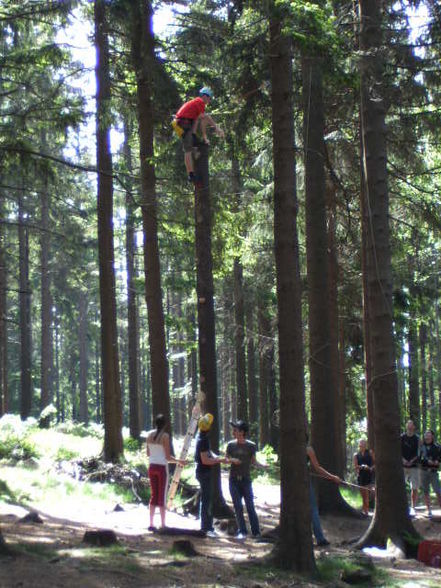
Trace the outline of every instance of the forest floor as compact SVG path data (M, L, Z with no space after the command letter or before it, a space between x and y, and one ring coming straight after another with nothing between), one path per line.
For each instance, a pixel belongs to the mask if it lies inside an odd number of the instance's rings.
M43 523L24 523L19 520L32 509L0 502L0 526L7 544L14 552L14 556L0 557L0 588L46 588L50 587L81 588L141 588L145 586L209 586L262 588L268 586L288 587L295 586L349 586L338 579L339 571L352 556L348 542L360 535L369 523L366 519L351 519L334 516L322 517L323 528L331 546L315 550L321 576L320 580L308 582L287 572L280 572L265 562L265 556L270 553L273 545L252 540L239 541L223 532L216 539L191 537L168 536L148 532L148 508L144 505L124 505L124 510L114 511L115 504L109 504L101 509L90 506L85 499L81 504L73 503L67 499L38 510ZM441 586L441 570L430 568L416 561L374 557L376 573L364 586L437 587ZM278 522L279 506L279 490L277 486L255 484L256 505L263 532L273 529ZM104 529L114 530L119 541L116 546L101 548L87 546L82 542L86 529ZM426 538L440 538L441 523L425 518L420 510L415 520L416 529ZM186 529L198 529L198 520L168 512L168 526ZM191 556L180 555L173 548L173 542L180 538L190 540L198 555ZM225 496L229 496L225 485Z

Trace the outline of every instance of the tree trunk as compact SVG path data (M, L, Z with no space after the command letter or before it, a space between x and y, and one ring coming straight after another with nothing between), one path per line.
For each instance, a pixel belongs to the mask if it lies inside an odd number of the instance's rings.
M214 421L210 431L210 438L211 446L216 454L219 450L220 428L217 389L217 377L214 298L212 248L211 244L212 226L209 178L208 145L199 144L200 157L196 162L195 172L202 180L195 185L195 246L197 281L196 287L198 316L198 337L200 388L205 395L204 410L214 415ZM213 485L213 515L218 516L225 514L228 510L222 494L220 472L220 466L214 466Z
M132 58L136 76L138 122L139 128L142 196L142 211L144 238L144 255L145 291L148 314L152 404L154 416L160 413L165 416L169 433L171 420L170 407L168 365L166 347L166 337L161 282L161 277L158 236L156 186L155 169L153 161L154 155L153 138L152 70L155 62L154 49L154 40L152 28L152 8L149 0L135 0L132 7Z
M368 204L369 229L367 233L366 271L372 356L372 378L370 383L374 406L374 426L376 465L376 510L370 525L358 545L378 545L385 546L388 538L403 547L409 545L408 540L417 536L408 515L408 509L401 458L400 435L400 425L393 328L392 295L392 275L389 230L386 139L385 132L385 103L380 93L382 89L381 83L384 69L384 56L379 52L383 46L381 4L379 0L360 0L361 100L364 193Z
M427 327L425 323L421 323L419 331L420 364L421 372L421 397L422 419L422 432L427 430L428 417L427 404L427 373L426 354L427 332Z
M269 340L272 336L270 322L266 314L266 309L263 300L259 297L258 308L258 322L259 344L259 434L260 446L263 447L270 443L269 410L269 389L270 373L268 355L268 350L272 342Z
M95 398L96 420L97 424L102 422L103 403L102 394L102 387L100 377L100 359L101 355L100 350L100 342L97 337L95 340Z
M271 344L268 350L268 363L267 368L269 375L268 379L269 413L270 443L275 452L279 453L280 445L280 435L278 418L279 412L279 403L277 395L276 379L275 348L274 340L272 337L270 341Z
M237 413L239 419L248 421L248 413L245 348L245 316L244 305L243 270L240 257L235 257L233 262L234 298L234 322L235 328L234 332L236 363L235 361L236 371ZM232 177L232 185L233 197L235 201L234 208L235 213L238 214L240 209L240 202L243 186L239 162L234 146L234 139L231 143Z
M253 300L248 299L246 302L246 329L247 351L247 364L249 411L250 432L252 437L258 439L258 432L259 414L257 385L256 372L255 341L255 333Z
M59 319L55 311L54 322L54 335L55 369L55 376L54 381L55 389L56 407L57 419L57 423L63 422L62 413L61 395L60 384L60 360L59 362L60 349Z
M327 302L333 297L330 288L326 201L324 135L324 119L322 93L322 63L320 58L304 56L302 60L305 162L306 235L308 295L309 310L308 314L309 332L309 366L311 393L311 430L312 444L323 467L332 472L337 472L341 466L336 448L340 443L337 433L338 405L338 386L335 371L338 367L338 329L331 337L331 325L330 306ZM318 501L321 512L341 510L348 513L353 511L340 495L338 486L322 479L318 482Z
M364 177L365 171L361 160L361 178L360 197L362 245L361 257L362 273L363 315L363 336L364 348L365 370L365 387L366 397L367 427L368 445L371 450L375 451L374 422L374 411L371 382L372 380L372 353L370 327L371 322L370 318L369 301L369 288L367 268L368 235L370 230L369 223L369 208L365 191L365 187L366 183ZM361 144L361 156L364 149ZM362 132L360 121L360 135Z
M276 564L283 568L308 573L315 571L315 565L312 543L307 464L306 459L306 427L301 302L301 288L296 218L297 214L293 99L292 94L292 50L290 37L282 33L282 22L273 14L270 18L270 66L272 86L272 109L274 188L274 231L277 286L280 381L280 444L281 480L280 536L273 553ZM275 5L271 2L271 8L275 13Z
M27 419L30 415L32 403L31 349L31 294L29 276L29 237L25 219L23 196L21 194L18 199L18 219L19 225L18 229L19 237L19 284L20 316L20 340L21 344L20 349L21 384L20 405L20 415L22 420Z
M123 452L122 425L122 406L119 373L116 314L116 299L114 265L113 219L113 199L112 158L110 148L110 90L108 28L106 17L106 0L95 0L95 38L97 53L96 75L97 83L97 155L98 181L98 238L100 281L101 325L101 356L104 422L104 460L114 462L118 461Z
M88 362L87 319L87 311L88 305L87 294L83 289L79 295L79 327L78 331L79 349L79 421L87 425L89 423L88 402L88 397L87 393L88 389Z
M336 443L335 448L335 473L343 478L345 472L346 456L346 440L345 429L346 417L345 394L345 376L344 329L339 323L338 287L339 279L339 269L337 256L336 237L337 218L336 207L336 187L328 180L326 187L327 226L328 270L328 289L330 357L330 376L332 380L331 389L334 393L335 405L334 410Z
M0 556L5 556L14 557L16 554L10 549L5 541L1 531L0 529Z
M69 365L69 380L71 396L71 420L75 423L78 419L78 414L77 389L77 374L76 370L77 364L77 359L76 354L73 348L70 350Z
M124 141L123 150L125 163L128 173L126 181L126 245L127 299L128 363L129 412L129 428L131 437L135 439L139 438L141 426L140 379L139 344L139 331L137 301L135 282L136 274L136 266L135 262L136 250L135 217L135 206L131 176L133 172L132 165L132 155L130 141L132 134L131 126L127 114L124 119Z
M339 432L340 436L341 464L341 470L337 471L337 474L341 477L345 477L347 466L347 446L346 442L347 436L347 431L346 420L347 410L346 391L347 387L346 364L345 341L345 334L343 321L340 321L339 328L339 355L338 359L339 371L339 387L340 395L339 408L341 412L339 416L339 424L340 428Z
M431 335L429 338L428 361L428 381L429 403L428 409L429 413L430 429L435 432L435 437L438 437L437 424L437 416L435 395L434 378L434 346L433 333L435 332L433 323L431 320L429 331Z
M6 244L6 238L4 230L4 225L0 224L0 416L8 412L8 392L7 363L7 297L6 293L7 283L6 258L5 256ZM3 198L0 190L0 218L4 218L3 209Z
M48 185L47 170L45 168L41 197L41 225L40 248L41 274L41 384L40 411L41 411L52 402L53 390L53 351L52 328L53 326L51 285L49 264L51 243L50 242L49 219L50 201L48 191ZM41 426L49 426L49 420L47 419L41 422ZM46 137L43 135L42 145L46 145Z
M243 269L240 259L234 258L234 307L235 329L236 380L237 395L238 399L237 406L237 410L238 418L248 422L247 388L246 375L245 344L244 329L245 320L244 303L243 274Z
M409 416L415 423L417 431L421 432L420 405L419 376L418 345L418 334L416 322L417 322L416 313L411 311L409 319L409 332L408 336L409 360Z
M441 339L440 341L441 334L440 330L439 305L439 300L438 295L435 300L435 330L436 352L436 366L437 380L438 396L438 412L437 417L440 423L441 421ZM435 279L435 292L438 292L438 278L436 274ZM440 429L441 431L441 424Z

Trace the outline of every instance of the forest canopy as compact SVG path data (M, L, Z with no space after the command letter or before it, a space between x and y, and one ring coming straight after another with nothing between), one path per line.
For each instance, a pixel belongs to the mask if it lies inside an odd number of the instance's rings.
M441 209L440 92L441 8L432 0L401 0L393 2L300 1L190 0L177 3L136 0L56 1L44 0L0 0L0 412L36 418L42 427L67 421L104 424L104 459L116 462L123 454L123 426L137 440L158 412L167 415L173 436L184 435L199 388L205 393L205 408L214 415L213 449L229 437L229 421L240 418L250 422L250 436L262 447L270 445L284 457L291 434L294 446L302 448L289 467L303 477L306 428L323 465L343 476L362 434L378 452L381 472L382 441L373 406L385 402L386 437L393 440L410 416L420 432L430 429L441 436L441 361L439 293ZM218 133L208 128L209 145L198 138L192 151L196 183L188 181L181 141L173 132L172 118L184 103L199 96L203 86L213 94L206 108ZM340 503L336 493L328 507ZM324 491L319 500L326 509Z

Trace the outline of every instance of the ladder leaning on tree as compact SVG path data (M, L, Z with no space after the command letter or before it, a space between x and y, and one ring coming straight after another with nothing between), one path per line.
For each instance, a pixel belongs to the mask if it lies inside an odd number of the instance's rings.
M200 391L198 393L196 401L194 405L183 444L180 456L180 460L185 460L187 456L190 445L195 433L201 412L201 404L204 398L204 394ZM177 464L175 468L174 474L169 487L168 495L167 508L170 509L177 491L183 469L183 465Z

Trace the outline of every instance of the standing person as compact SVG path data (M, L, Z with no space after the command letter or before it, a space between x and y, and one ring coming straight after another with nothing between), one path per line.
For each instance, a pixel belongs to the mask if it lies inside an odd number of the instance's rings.
M322 529L312 480L310 478L310 501L313 532L318 546L325 546L329 545L329 541L325 537ZM311 468L321 477L329 480L335 483L340 484L342 480L337 476L330 473L320 465L314 450L309 444L306 449L308 463L310 468Z
M166 420L162 414L158 414L155 420L156 428L148 432L146 442L147 454L149 458L149 465L148 474L150 482L151 491L150 508L150 525L148 529L151 531L155 530L154 521L155 509L159 507L161 522L161 526L165 528L166 506L166 501L168 485L168 462L185 465L187 461L177 459L172 456L170 450L170 439L168 433L165 432Z
M418 436L415 432L416 428L414 423L412 420L408 420L406 426L406 431L401 436L401 447L403 468L404 470L405 481L410 484L411 492L411 506L409 512L410 516L415 516L415 508L417 507L418 499L418 492L420 485L420 472L418 468L419 453L420 447L420 440Z
M204 143L209 143L206 132L208 126L213 127L217 135L223 137L225 132L215 123L211 116L205 113L205 109L213 97L213 91L208 87L202 87L199 92L199 96L183 104L177 112L173 121L173 125L177 133L181 136L183 141L184 159L189 181L193 182L197 181L194 171L193 151L194 145L194 137L200 124L201 133Z
M420 462L422 467L421 474L421 485L423 490L425 503L426 504L428 516L431 517L432 515L430 500L430 486L432 486L433 490L436 494L439 506L441 507L441 489L438 475L438 471L440 463L441 453L441 448L436 444L433 431L429 430L424 433L424 439L420 451Z
M200 501L200 509L201 529L209 538L218 536L213 527L213 521L211 497L212 494L211 489L212 481L211 470L212 466L223 463L228 463L228 459L217 456L211 452L208 434L213 422L213 414L207 413L199 419L198 426L199 431L196 440L195 458L196 466L196 477L200 485L201 492Z
M238 530L237 539L245 539L247 535L247 529L244 517L243 505L242 500L244 500L248 514L249 521L253 537L260 537L260 528L258 519L254 505L254 500L250 470L251 465L261 468L267 468L267 466L258 462L256 458L256 444L246 438L249 428L247 423L239 419L237 422L229 422L232 427L234 439L227 444L226 455L230 458L231 466L229 480L229 488L234 507Z
M374 467L374 457L372 451L367 449L367 443L366 439L360 439L359 444L359 449L358 453L354 454L353 462L357 475L357 482L360 487L360 492L362 499L362 511L365 516L368 516L369 512L369 486L372 480L372 474Z

